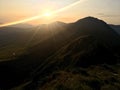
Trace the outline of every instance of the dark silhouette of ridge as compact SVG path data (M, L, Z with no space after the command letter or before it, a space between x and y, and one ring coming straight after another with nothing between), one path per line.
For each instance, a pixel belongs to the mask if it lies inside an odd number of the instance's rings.
M65 30L64 33L68 38L62 37L63 35L63 33L58 33L56 36L56 41L53 41L50 39L44 43L43 41L43 45L45 44L46 46L47 47L43 47L40 51L40 47L35 49L34 53L37 52L43 51L45 49L49 47L50 49L50 53L54 48L55 46L53 45L61 46L61 48L56 51L57 52L51 54L46 60L42 62L42 64L38 66L38 68L33 72L37 74L32 75L35 77L32 84L30 86L34 85L35 82L39 81L38 78L42 78L54 72L55 72L68 69L70 70L74 68L83 67L88 67L92 65L107 64L114 64L118 63L120 58L119 59L120 51L119 53L120 47L119 49L120 43L120 38L118 34L108 25L103 21L93 17L89 17L78 20L77 22L73 23L67 25ZM61 45L61 43L66 42L66 41L68 42L63 44L65 45ZM54 44L50 45L50 43L52 43L54 42ZM48 41L49 41L49 44L46 44ZM61 41L58 40L58 36L59 38ZM47 53L49 52L48 50ZM60 42L57 42L58 41Z
M56 21L52 23L49 24L57 24L62 25L66 25L66 23L60 21Z
M118 42L120 39L120 35L119 37L118 33L116 33L108 24L103 21L93 17L87 17L82 19L81 19L74 23L73 24L73 28L75 28L75 30L76 30L82 33L82 34L86 34L91 35L98 39L98 42L99 40L102 44L102 42L110 46L112 46L116 45L114 46L118 45L119 47L120 43Z
M115 64L119 62L120 58L120 37L108 24L103 21L93 17L87 17L70 24L66 24L61 22L57 22L47 25L38 26L37 28L38 32L34 35L36 36L34 40L32 41L37 41L37 44L31 45L31 46L27 48L27 55L23 55L17 59L12 61L10 61L2 62L0 66L0 70L7 71L2 73L0 77L1 82L0 80L1 86L2 84L5 89L6 85L9 88L13 87L20 84L21 83L29 80L29 79L33 81L28 85L30 88L26 90L28 90L40 80L50 74L58 71L63 70L82 67L88 67L92 65L107 64ZM14 70L12 71L14 72L9 74L9 69L10 71Z

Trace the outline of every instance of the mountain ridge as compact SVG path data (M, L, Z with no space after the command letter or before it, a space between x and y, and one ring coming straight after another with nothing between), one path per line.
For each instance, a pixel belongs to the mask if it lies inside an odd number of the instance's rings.
M68 70L68 69L70 70L74 68L88 67L92 65L111 64L109 65L113 64L113 65L119 62L119 52L116 52L116 46L119 51L120 49L120 48L118 49L120 39L118 34L104 22L95 18L92 18L90 16L89 20L85 20L89 18L86 18L82 19L83 21L80 20L74 23L68 25L66 31L63 33L66 33L66 37L68 34L69 40L59 49L50 55L47 59L43 61L41 65L39 65L37 69L33 72L33 78L34 76L33 82L29 85L31 86L36 83L39 82L40 78L42 79L45 76L49 76L49 74L56 72ZM60 34L61 36L63 35L59 33L57 36ZM62 38L60 39L64 39L64 37L60 37ZM60 42L57 44L54 45L57 45L60 43ZM38 53L41 51L40 49ZM113 39L109 38L112 37ZM87 21L87 23L86 25L86 21ZM100 24L98 23L99 21L100 23ZM91 24L90 23L90 27L89 24L90 22ZM93 21L95 20L96 22ZM69 34L70 31L70 36ZM109 40L108 42L106 41ZM111 43L112 40L112 45ZM92 21L90 20L92 19ZM96 26L97 24L97 28ZM87 27L85 26L89 26ZM102 29L101 27L102 25ZM104 31L105 29L105 33ZM109 32L110 30L110 34ZM51 43L50 41L49 43ZM48 46L50 46L49 44ZM52 46L51 49L52 50ZM117 54L118 56L116 56ZM44 46L44 43L43 44ZM52 45L53 46L54 44Z
M86 17L88 18L81 19L75 22L76 23L71 23L64 26L64 25L60 28L61 25L55 25L55 27L54 27L47 25L40 26L36 27L36 33L34 33L34 36L40 36L35 38L39 41L38 43L27 48L27 55L23 55L16 59L12 61L4 62L0 63L1 65L0 69L5 70L6 72L1 74L3 75L0 78L2 80L1 85L3 84L8 85L8 88L14 87L14 84L15 86L17 81L17 85L24 81L26 81L30 80L32 82L25 87L31 87L26 89L28 90L37 83L43 79L41 78L45 78L50 75L49 74L63 70L68 70L75 69L83 67L88 67L92 65L96 65L107 64L109 65L118 63L120 54L119 50L120 40L119 35L108 25L104 22L95 18L90 17ZM9 71L9 69L14 71L15 72L9 74L9 78L7 75L8 75L7 71ZM32 38L33 41L36 40ZM8 68L5 67L7 66Z

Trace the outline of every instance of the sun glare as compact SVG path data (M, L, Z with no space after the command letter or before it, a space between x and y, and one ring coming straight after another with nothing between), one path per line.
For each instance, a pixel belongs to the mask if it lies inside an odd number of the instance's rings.
M79 0L69 5L64 7L57 10L51 11L47 10L45 14L44 12L42 16L41 14L36 16L26 18L26 19L16 21L3 24L0 24L0 27L3 27L17 24L27 22L34 20L35 20L45 17L48 19L52 19L50 18L54 17L54 14L57 14L70 8L74 6L79 4L80 3L84 1L87 1L85 0Z
M44 16L49 17L52 15L50 12L46 12L44 15Z

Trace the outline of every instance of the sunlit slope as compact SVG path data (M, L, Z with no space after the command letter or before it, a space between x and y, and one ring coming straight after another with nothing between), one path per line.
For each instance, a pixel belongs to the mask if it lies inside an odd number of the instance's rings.
M19 56L25 53L29 53L27 51L28 48L38 44L38 43L42 42L51 37L53 37L53 35L60 32L60 30L55 31L51 29L53 29L58 27L62 28L63 26L62 24L62 26L58 24L56 26L56 23L60 23L61 22L56 22L52 25L53 24L49 25L42 25L30 28L26 28L22 27L21 28L11 27L6 27L0 28L0 38L1 36L0 41L0 60L2 61L14 59L14 58ZM64 23L63 23L64 25L66 24Z

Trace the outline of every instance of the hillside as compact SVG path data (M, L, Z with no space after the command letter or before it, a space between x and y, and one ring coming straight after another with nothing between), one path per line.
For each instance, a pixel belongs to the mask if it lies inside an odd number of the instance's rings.
M1 87L5 88L9 88L14 87L27 82L28 84L22 86L27 90L35 90L39 88L39 89L46 90L59 90L60 87L63 90L72 90L80 88L84 90L89 90L94 88L93 86L96 86L95 90L99 90L101 89L103 85L108 85L108 87L104 87L109 89L109 86L114 88L118 85L117 89L118 88L120 88L119 85L120 80L119 79L119 75L120 73L119 68L120 68L118 64L119 64L120 58L120 36L108 25L103 21L93 17L88 17L81 19L73 23L67 24L60 22L56 22L49 25L43 25L36 27L34 35L32 31L32 37L30 41L33 44L28 44L28 46L26 50L27 54L24 54L18 58L12 61L1 62L0 65L0 70L3 72L0 77L1 81L0 82ZM86 85L83 87L78 84L82 82L83 81L85 81L84 85ZM70 84L74 86L68 87L68 86ZM102 73L104 74L99 74L99 71ZM109 74L108 78L105 76ZM72 83L72 78L73 80L74 83ZM114 85L109 84L111 83L114 84ZM20 87L15 87L18 88L22 88ZM57 83L54 85L52 84ZM115 69L118 68L118 70ZM65 81L60 81L63 80Z
M0 61L3 61L10 60L19 56L23 54L24 53L26 53L26 49L28 45L29 40L30 42L31 37L35 31L34 32L32 28L27 29L25 28L9 27L1 27L0 30L0 38L1 36L0 41ZM16 55L13 55L14 54Z
M108 80L113 77L115 79L113 80L117 80L117 76L114 76L114 73L118 75L119 71L120 70L116 71L111 65L114 65L118 63L120 59L120 47L119 49L120 44L119 42L120 40L119 35L111 28L104 22L95 18L89 17L87 17L76 22L67 27L67 28L72 34L73 35L72 40L69 40L67 44L66 44L54 54L48 58L39 65L38 69L35 69L37 70L33 72L33 82L26 87L27 88L35 88L37 87L43 89L48 90L52 89L55 90L60 88L64 90L72 90L76 88L80 88L84 90L88 90L92 89L99 90L103 88L105 88L108 90L112 87L117 87L114 85L110 85L103 81ZM99 70L101 72L106 75L107 71L109 75L110 74L108 79L104 75L100 74L102 75L98 77L97 74L99 74ZM118 81L109 81L114 84L115 83L119 85L119 79ZM95 71L90 69L90 68L92 64L94 69L95 68L98 72ZM96 78L92 76L90 76L94 74L90 73L91 72L96 73ZM82 80L86 83L83 84L79 84L83 81ZM69 88L69 84L74 85L70 87ZM101 71L101 68L103 68L103 71ZM64 80L65 81L60 81L60 80ZM109 71L109 70L109 69L113 71ZM52 83L56 83L55 85ZM81 79L80 80L80 81L77 80ZM108 87L105 86L109 85L108 86ZM83 68L85 69L80 69ZM74 84L76 83L77 85ZM79 86L82 85L84 86Z
M105 90L101 88L106 88L106 90L109 90L111 86L112 87L117 89L115 90L118 90L119 86L120 79L119 74L120 76L119 66L116 65L119 61L120 60L119 53L117 53L113 51L109 48L103 45L98 43L93 37L85 36L81 37L80 37L74 40L70 43L66 45L57 52L42 63L37 70L33 72L33 76L34 78L32 83L26 87L24 88L40 88L44 90L48 90L52 89L55 90L60 88L64 90L73 90L77 88L79 89L88 90L94 89L97 90ZM110 81L111 79L116 80L114 81ZM69 87L69 84L73 85ZM96 75L92 74L95 73ZM105 82L108 81L109 83ZM84 84L81 83L84 82ZM111 82L112 84L112 85L110 84ZM105 86L109 85L108 86L108 87Z
M48 31L47 27L48 28L48 25L44 25L40 25L40 26L25 28L27 27L23 28L25 27L18 28L17 26L5 27L1 27L0 30L0 38L1 36L0 41L0 61L4 61L14 59L12 58L17 57L23 54L24 53L28 53L27 50L27 48L31 47L38 44L39 43L43 41L44 41L50 37L54 36L53 35L53 32L51 32L50 28ZM56 26L55 22L54 25L49 25L49 26L53 26L52 27L51 29L53 30L53 28L59 27L60 22L59 24L56 24L59 26ZM15 52L15 56L13 55ZM60 31L56 32L57 33ZM57 21L56 23L58 23ZM54 32L55 34L55 31Z

